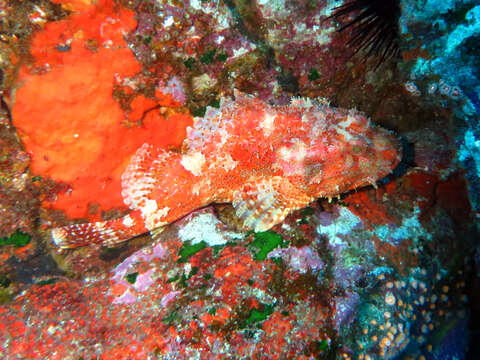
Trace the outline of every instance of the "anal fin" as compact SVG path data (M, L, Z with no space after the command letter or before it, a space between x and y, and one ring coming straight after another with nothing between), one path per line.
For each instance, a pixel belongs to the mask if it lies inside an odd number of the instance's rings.
M236 211L237 216L243 221L244 225L252 229L257 232L265 231L284 220L287 215L294 210L307 206L313 199L287 180L281 177L273 177L259 179L245 184L242 188L235 192L234 197L233 205Z

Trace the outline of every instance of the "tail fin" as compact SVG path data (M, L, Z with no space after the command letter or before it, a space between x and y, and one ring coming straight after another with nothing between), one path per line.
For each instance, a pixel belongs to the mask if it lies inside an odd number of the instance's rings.
M139 211L132 211L130 214L118 219L107 221L91 223L75 224L52 229L51 236L54 243L61 248L73 248L93 244L100 244L111 247L143 233L148 232Z

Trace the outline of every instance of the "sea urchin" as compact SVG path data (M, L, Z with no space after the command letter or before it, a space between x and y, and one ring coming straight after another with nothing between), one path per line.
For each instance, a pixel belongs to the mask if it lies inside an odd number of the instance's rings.
M346 45L352 48L353 52L352 56L361 51L366 51L363 57L366 59L372 57L378 57L377 67L388 59L397 57L400 53L398 41L398 21L401 9L399 0L351 0L341 6L336 8L329 19L340 20L344 18L348 18L347 22L340 27L339 32L349 29L352 31L351 38Z

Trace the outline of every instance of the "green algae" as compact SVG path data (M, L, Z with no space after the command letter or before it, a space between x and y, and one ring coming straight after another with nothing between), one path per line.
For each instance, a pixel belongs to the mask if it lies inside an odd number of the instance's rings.
M189 287L188 286L188 280L189 280L195 275L198 273L199 269L198 267L194 266L194 268L193 266L188 274L183 273L179 279L178 285L182 287L185 288Z
M208 314L213 315L215 315L217 311L215 307L213 307L207 310Z
M26 234L19 230L17 230L17 231L8 237L6 237L0 238L0 246L10 245L14 245L16 247L21 247L25 246L30 243L31 237L30 235Z
M144 44L149 45L151 43L152 39L152 37L150 36L145 36L142 41L143 41Z
M229 246L236 246L237 244L236 242L232 241L228 241L227 243L223 244L215 245L211 246L212 251L212 255L215 257L217 257L223 250L224 249Z
M7 276L1 275L0 276L0 287L5 288L6 288L11 284L11 280L6 277Z
M266 259L268 254L273 250L279 246L284 247L287 245L280 234L276 233L272 231L267 231L261 232L254 233L254 240L250 245L258 249L258 252L254 255L254 259L258 261L262 261Z
M216 49L211 49L213 50L208 51L205 53L200 57L200 61L201 63L206 65L211 63L214 61L216 52Z
M167 325L173 325L174 323L178 323L181 319L180 315L179 315L178 311L174 310L165 316L161 321Z
M280 257L271 257L270 259L275 265L280 266L283 264L283 259Z
M315 209L311 207L306 207L302 209L301 210L301 215L304 216L310 216L314 214L315 213Z
M216 60L220 62L224 62L228 59L228 55L225 53L221 53L217 55Z
M1 288L0 289L0 305L4 305L9 303L12 301L13 297L13 296L7 289Z
M202 117L204 116L206 111L206 107L204 106L202 107L198 107L200 108L193 109L192 113L194 117Z
M228 58L228 55L224 52L217 52L217 49L213 48L213 49L207 51L201 55L200 56L198 60L201 64L206 65L212 64L214 62L220 62L224 63ZM197 61L194 57L189 57L183 62L186 67L190 70L193 70Z
M274 308L274 304L265 304L261 303L261 306L258 308L253 308L250 313L249 317L247 318L245 324L247 328L249 325L261 322L267 319L273 312Z
M212 100L208 105L208 106L216 108L220 108L220 100L218 99L214 99L216 100Z
M43 286L53 284L55 283L60 279L56 278L50 278L48 279L42 280L37 282L36 285Z
M220 106L220 101L219 99L215 99L213 100L206 105L208 106L203 106L196 108L192 110L192 113L194 117L202 117L205 115L207 107L210 106L210 107L219 108Z
M212 279L213 275L209 273L207 273L203 275L203 279L207 281L211 279Z
M184 271L181 275L177 273L175 276L170 278L165 281L168 283L177 283L180 287L184 288L188 288L188 280L189 280L195 275L199 272L199 268L197 266L193 266L195 267L192 267L189 273L187 275ZM205 279L205 274L204 277Z
M194 58L191 57L189 58L188 59L184 61L184 65L190 70L194 67L193 66L195 63L196 62Z
M187 262L188 258L192 256L196 253L202 250L207 247L207 244L203 241L200 242L195 244L191 244L190 242L185 242L182 247L179 251L179 255L180 257L177 261L177 262L182 263Z
M320 340L322 341L318 341L314 342L314 344L319 351L324 351L328 349L328 342L325 340Z
M183 273L179 279L178 284L180 287L184 288L188 288L188 281L189 277Z
M310 220L311 220L311 216L315 213L315 209L311 207L307 207L300 210L301 219L297 220L298 225L299 224L309 224Z
M203 54L200 58L200 62L203 64L207 65L212 63L215 61L221 62L225 62L229 56L225 53L217 53L217 49L212 49Z
M130 284L134 284L136 281L138 274L138 272L134 272L134 273L127 274L125 277L128 283L129 282Z
M314 81L321 78L321 76L317 69L313 68L309 70L308 78L310 81Z
M175 276L166 280L167 283L170 283L175 282L180 279L180 276L181 275L177 274Z

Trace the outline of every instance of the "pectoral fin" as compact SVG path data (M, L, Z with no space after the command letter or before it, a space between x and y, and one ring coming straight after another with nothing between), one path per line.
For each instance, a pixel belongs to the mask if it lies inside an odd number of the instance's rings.
M236 211L236 215L243 221L244 225L252 229L257 232L265 231L284 220L287 215L294 210L307 206L313 199L282 177L274 177L270 178L264 178L245 184L242 188L235 192L234 197L233 205Z

